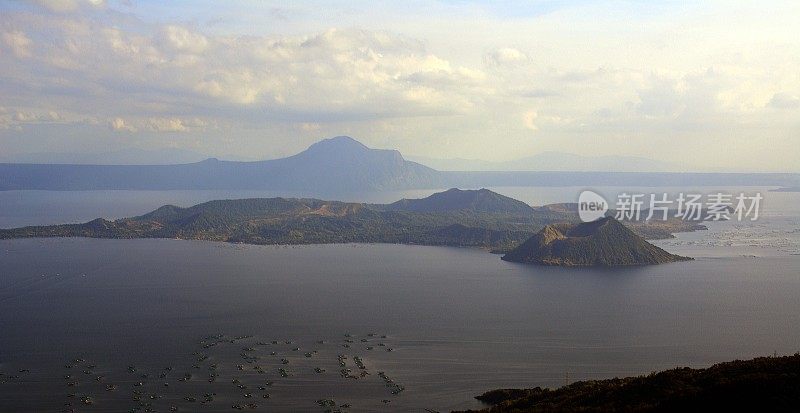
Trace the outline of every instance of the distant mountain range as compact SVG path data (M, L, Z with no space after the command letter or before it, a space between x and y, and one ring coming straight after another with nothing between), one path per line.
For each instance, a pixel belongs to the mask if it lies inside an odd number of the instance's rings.
M410 156L405 158L441 171L594 171L617 172L653 172L682 171L679 166L668 163L640 157L624 156L584 156L561 152L549 151L532 156L511 161L499 162L459 158L443 159L419 156ZM177 148L142 149L140 148L125 148L117 150L104 152L37 152L0 156L1 163L63 164L96 165L169 165L195 163L214 157L195 151ZM216 158L229 161L251 162L261 160L257 158L228 155L216 156Z
M595 221L577 224L548 225L502 258L508 261L546 265L573 266L617 266L646 265L688 260L689 258L673 255L646 241L613 217L606 217Z
M317 142L304 151L286 158L261 161L225 161L212 158L192 163L169 165L107 165L0 163L0 190L88 190L111 189L146 190L211 189L233 190L250 189L298 191L332 197L359 192L416 189L436 189L450 187L471 188L509 186L680 186L690 188L701 186L773 186L794 187L800 185L800 174L778 173L683 173L649 172L525 171L515 172L493 171L474 171L466 172L438 171L418 163L406 160L397 150L372 149L349 137L341 136Z
M455 158L445 159L417 156L409 158L441 171L591 171L614 172L681 172L690 169L683 166L641 157L627 156L584 156L563 152L547 151L535 155L514 160L497 162L481 160Z
M443 181L437 171L419 164L405 160L398 151L371 149L349 137L341 136L316 142L306 150L293 156L272 160L249 162L221 161L213 158L195 163L175 165L67 165L45 164L0 164L0 190L23 189L75 190L102 189L253 189L298 190L310 192L332 192L388 190L441 187Z

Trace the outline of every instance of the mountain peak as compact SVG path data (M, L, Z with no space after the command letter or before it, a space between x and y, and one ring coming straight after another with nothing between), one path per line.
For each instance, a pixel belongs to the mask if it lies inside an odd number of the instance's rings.
M462 189L455 187L446 190L441 193L447 193L456 194L460 193L469 194L493 194L500 195L486 188L481 188L476 190L474 189Z
M0 164L0 189L228 189L256 189L297 190L322 193L350 193L364 191L409 189L414 188L441 188L446 177L436 171L423 165L405 160L397 150L371 149L351 137L338 136L318 142L301 152L284 158L250 162L242 162L208 159L188 164L153 167L139 166L122 168L114 166L83 166L79 167L48 165L29 166Z
M622 266L655 264L687 260L691 258L673 255L650 243L634 233L613 217L606 217L594 221L565 227L561 230L549 225L502 258L509 261L549 265L572 266Z
M551 225L546 225L539 233L541 240L542 245L548 244L556 240L566 238L558 229Z
M419 199L404 199L389 205L389 209L419 212L437 212L457 210L466 210L476 212L504 213L526 215L533 213L533 209L523 202L507 197L484 188L478 190L451 188L446 191L435 193L425 198Z
M428 187L435 187L440 179L438 172L424 166L405 160L397 150L379 149L370 148L350 136L338 136L318 141L302 152L287 158L263 162L261 166L269 170L270 175L285 180L291 176L295 182L304 182L307 188L313 185L326 191L331 191L338 188L345 188L349 191L399 189L417 185L424 181Z
M308 149L311 150L319 149L330 150L333 148L337 148L353 150L353 149L362 151L371 149L354 138L347 136L337 136L330 138L326 138L311 145Z

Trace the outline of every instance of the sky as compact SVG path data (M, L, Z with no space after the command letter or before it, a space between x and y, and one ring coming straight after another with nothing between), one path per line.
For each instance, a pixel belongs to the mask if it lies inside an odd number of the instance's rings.
M349 135L372 147L399 149L404 155L505 161L552 150L583 155L641 156L699 171L800 171L800 1L530 1L484 2L463 0L433 1L186 1L37 0L0 2L0 157L39 152L103 153L126 148L150 149L179 148L219 157L267 159L290 155L325 137Z

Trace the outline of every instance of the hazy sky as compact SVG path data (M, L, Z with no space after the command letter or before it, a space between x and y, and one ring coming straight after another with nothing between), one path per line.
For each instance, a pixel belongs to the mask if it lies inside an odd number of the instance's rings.
M636 155L706 169L800 171L800 1L640 1L514 1L508 2L436 1L291 1L114 1L42 0L30 2L0 1L0 155L34 152L102 152L125 148L183 148L212 155L272 158L294 153L323 137L350 135L373 147L398 149L409 155L507 160L546 151L561 151L587 155Z

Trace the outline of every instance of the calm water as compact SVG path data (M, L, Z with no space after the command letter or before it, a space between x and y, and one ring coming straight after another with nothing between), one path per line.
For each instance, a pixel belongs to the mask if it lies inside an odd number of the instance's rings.
M800 257L793 252L798 238L797 194L782 193L768 198L772 206L766 218L754 224L714 224L711 229L660 242L668 250L697 257L696 261L619 270L545 268L503 262L495 255L472 249L392 245L345 245L273 247L167 240L36 239L0 241L0 374L0 411L59 411L69 402L80 411L125 411L136 406L135 391L158 412L175 405L183 411L230 411L233 403L258 403L258 411L323 411L314 401L327 398L352 405L347 411L414 411L478 407L472 396L497 387L557 386L569 381L645 373L679 365L704 366L723 360L800 352ZM35 223L65 199L72 199L75 207L63 209L59 218L82 220L87 213L106 216L139 214L170 198L193 203L207 193L162 193L154 201L148 193L129 193L104 204L105 212L94 209L107 193L83 193L84 204L74 193L0 193L3 224ZM528 203L570 201L573 188L547 193L530 188ZM358 379L341 377L337 354L345 355L344 364ZM198 406L205 393L216 393L213 402ZM90 395L96 403L84 408L79 400ZM220 340L200 341L213 334L225 334ZM365 368L360 370L353 357L361 357ZM11 210L9 200L24 210ZM392 380L389 387L379 371Z

